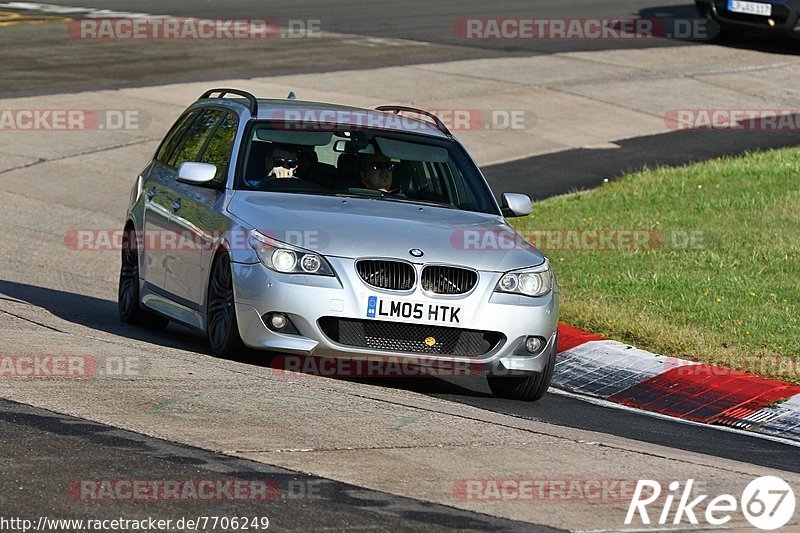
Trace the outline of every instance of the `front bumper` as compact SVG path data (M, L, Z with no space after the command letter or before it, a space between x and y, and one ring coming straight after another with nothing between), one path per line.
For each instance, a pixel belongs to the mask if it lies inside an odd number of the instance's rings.
M800 0L793 0L789 3L764 2L772 4L773 15L769 17L741 14L727 11L728 0L697 0L696 4L701 13L709 15L722 26L754 30L778 32L796 35L800 33Z
M555 350L559 302L557 289L542 297L536 298L492 292L502 273L480 271L477 286L468 294L461 296L428 296L417 286L413 292L401 294L374 288L364 283L356 272L353 259L327 257L338 277L279 274L259 264L232 263L237 317L241 338L247 347L290 354L330 358L344 357L352 359L399 358L424 366L439 363L471 364L485 367L487 373L500 374L515 371L523 373L544 371L551 353ZM370 295L401 300L463 306L458 328L502 333L504 338L484 355L470 356L379 350L339 344L326 336L319 323L322 317L336 317L344 319L371 320L367 318L367 303ZM261 317L272 312L287 314L299 334L278 333L268 328ZM525 339L532 335L542 337L547 341L546 346L535 356L525 350ZM423 320L410 320L405 322L425 324Z

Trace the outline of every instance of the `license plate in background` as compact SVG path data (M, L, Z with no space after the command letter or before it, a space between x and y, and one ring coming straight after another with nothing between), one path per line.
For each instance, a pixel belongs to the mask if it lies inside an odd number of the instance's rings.
M728 10L732 12L764 16L771 16L772 5L768 3L752 2L737 0L729 0L728 5Z
M398 319L417 320L435 323L453 325L461 324L462 314L462 307L453 305L390 299L372 296L368 298L367 313L367 318L385 319Z

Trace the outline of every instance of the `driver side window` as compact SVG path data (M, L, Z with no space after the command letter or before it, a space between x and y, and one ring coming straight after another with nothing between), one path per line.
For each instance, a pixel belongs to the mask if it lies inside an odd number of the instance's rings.
M155 159L163 164L167 164L173 152L187 132L200 111L195 110L185 114L177 120L161 145Z
M219 125L208 143L204 153L200 162L212 164L216 165L217 171L213 182L225 185L234 144L238 127L238 119L233 113L226 113L224 118Z
M224 116L226 112L218 110L205 109L199 118L195 121L191 130L183 139L179 148L175 150L168 164L175 170L184 162L199 162L199 157L203 152L218 124Z

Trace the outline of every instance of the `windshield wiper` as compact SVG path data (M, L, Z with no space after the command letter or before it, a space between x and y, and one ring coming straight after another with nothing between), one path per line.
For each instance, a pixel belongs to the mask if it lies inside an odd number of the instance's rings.
M454 209L459 209L458 207L452 204L430 200L414 199L405 198L389 197L382 197L381 199L388 201L404 203L421 204L447 208Z
M383 198L383 194L371 194L367 195L363 194L347 193L338 192L331 195L338 197L350 198L363 199L379 199Z

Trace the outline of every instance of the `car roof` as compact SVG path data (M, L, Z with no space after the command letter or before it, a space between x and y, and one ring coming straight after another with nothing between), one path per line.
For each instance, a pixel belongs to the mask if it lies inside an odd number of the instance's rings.
M446 139L450 137L431 122L389 112L336 104L287 99L258 99L258 114L254 117L250 115L249 100L242 98L205 98L197 101L191 107L200 107L212 104L229 108L237 112L238 116L262 120L301 121L332 123L348 126L403 132L411 132Z

